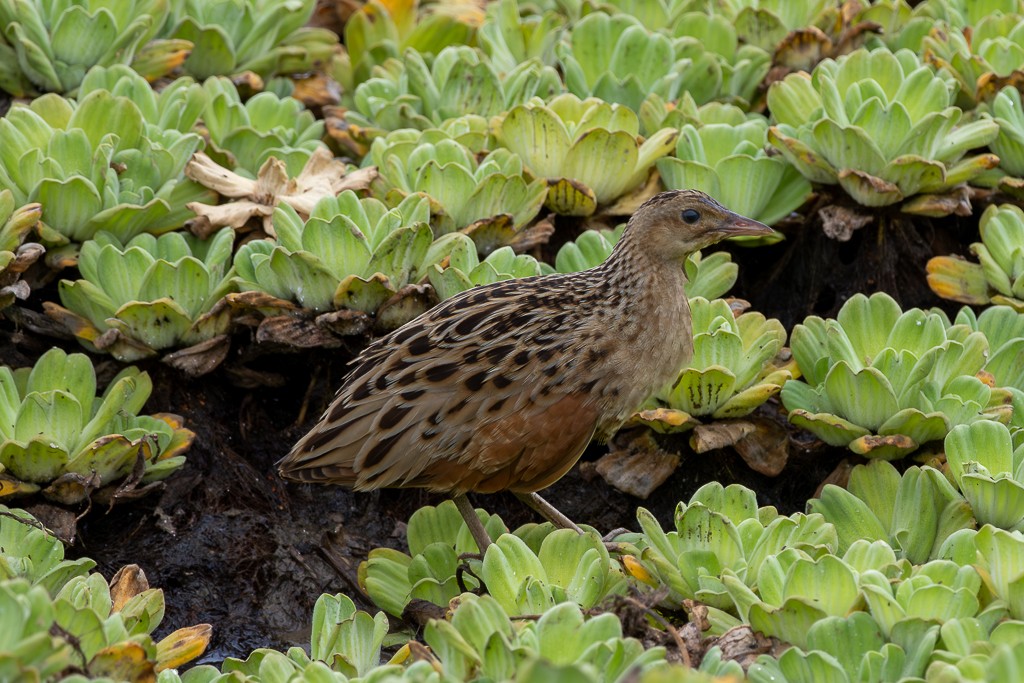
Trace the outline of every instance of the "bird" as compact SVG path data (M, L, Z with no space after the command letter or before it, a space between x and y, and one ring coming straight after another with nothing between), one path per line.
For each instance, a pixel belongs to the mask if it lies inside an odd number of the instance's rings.
M598 266L582 272L525 277L474 287L446 300L368 346L354 358L338 392L316 425L277 463L280 476L302 482L337 484L359 491L387 488L421 488L451 496L482 553L491 542L466 494L510 491L557 527L582 530L537 493L561 478L574 465L592 440L607 441L649 396L670 384L693 355L692 324L685 288L684 261L689 254L730 236L771 234L770 227L728 210L707 194L696 190L674 190L655 195L636 210L610 256Z

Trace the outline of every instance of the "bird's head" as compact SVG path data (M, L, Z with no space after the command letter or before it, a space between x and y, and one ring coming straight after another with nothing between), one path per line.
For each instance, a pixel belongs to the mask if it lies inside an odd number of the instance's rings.
M696 190L674 190L658 194L643 204L632 216L628 229L647 252L672 261L681 261L689 254L729 237L744 235L751 236L764 236L773 233L768 226L730 211L706 194Z

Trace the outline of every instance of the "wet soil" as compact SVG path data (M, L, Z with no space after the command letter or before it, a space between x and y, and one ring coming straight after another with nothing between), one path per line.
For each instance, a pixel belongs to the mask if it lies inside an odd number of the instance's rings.
M421 491L394 490L357 494L334 487L286 484L275 475L273 465L321 414L343 376L345 363L360 346L328 352L264 353L243 332L234 338L232 357L213 374L193 381L157 362L141 365L152 374L156 388L145 411L181 414L197 435L185 467L149 498L89 512L79 523L77 540L67 554L93 557L108 578L123 564L141 564L151 584L164 589L168 611L157 635L199 622L214 625L213 642L201 661L218 662L227 656L244 656L256 647L282 647L308 643L308 627L314 602L322 592L345 592L364 609L373 608L356 586L356 569L372 547L404 545L404 524L415 509L443 499ZM808 314L833 315L851 294L886 289L905 305L956 309L931 294L924 283L924 263L932 254L967 253L966 245L977 236L974 220L918 221L881 243L872 226L856 232L848 243L825 238L813 220L790 229L787 242L760 250L729 247L740 264L740 280L732 295L750 300L759 312L782 319L788 329ZM798 512L847 452L808 444L806 437L795 441L786 470L774 479L752 472L732 450L695 455L682 437L659 438L663 449L682 454L681 467L645 502L619 492L578 466L544 495L571 518L603 530L635 526L635 507L644 505L669 527L675 506L708 481L739 482L756 490L761 505L776 505L782 513ZM9 320L0 320L0 359L13 366L28 365L55 342L75 351L78 345L29 332ZM532 513L509 495L476 496L473 503L500 515L510 527L534 520ZM97 356L100 375L113 376L118 364ZM36 301L57 299L52 284L31 298ZM279 386L252 387L252 377L272 378ZM591 462L604 453L604 447L592 446L582 460Z

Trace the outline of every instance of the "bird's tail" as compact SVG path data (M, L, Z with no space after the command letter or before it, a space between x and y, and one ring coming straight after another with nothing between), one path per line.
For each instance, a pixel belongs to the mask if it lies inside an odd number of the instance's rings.
M317 426L295 444L289 453L276 463L277 470L282 478L309 483L331 483L350 487L355 485L357 477L354 467L354 458L349 461L342 457L343 453L333 447L336 435L329 431L325 432Z

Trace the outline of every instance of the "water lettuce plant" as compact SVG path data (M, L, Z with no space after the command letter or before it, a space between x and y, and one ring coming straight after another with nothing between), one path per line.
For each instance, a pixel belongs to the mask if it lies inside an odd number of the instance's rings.
M549 524L527 524L510 534L500 519L481 510L477 512L494 542L481 559L466 559L464 554L478 552L469 532L453 504L448 501L436 507L428 506L417 510L410 519L407 531L409 554L386 548L374 549L359 569L359 583L379 607L393 615L400 616L411 599L421 599L442 606L466 590L483 587L508 616L542 613L556 604L568 601L588 610L610 596L626 591L625 575L594 531L581 535L571 530L556 530Z
M472 680L478 677L499 680L539 681L564 679L621 683L636 677L642 681L644 673L667 667L664 647L645 648L638 640L624 636L621 622L614 615L606 613L588 619L577 604L562 603L544 611L537 620L513 622L497 602L489 596L466 594L450 620L431 620L422 636L437 658L439 669L452 680Z
M992 14L957 28L952 27L958 20L933 22L927 34L921 38L919 50L929 62L953 78L958 87L958 104L968 109L991 99L999 89L1008 84L1013 87L1024 75L1021 69L1021 59L1024 54L1024 31L1020 30L1020 14L1004 13L993 7Z
M494 66L505 73L511 71L520 64L536 59L542 64L551 66L555 63L555 46L568 26L564 18L553 9L538 9L525 2L521 7L518 0L498 0L487 5L485 22L477 30L477 43L489 57Z
M993 205L984 210L979 223L980 241L971 244L971 251L978 259L980 263L973 263L956 256L939 256L931 258L927 265L929 287L941 297L969 304L982 305L993 303L1008 305L1024 313L1024 211L1012 204Z
M124 243L111 233L102 232L83 245L78 265L82 279L61 281L59 290L62 306L49 302L44 303L47 313L66 327L87 349L110 353L120 360L129 362L155 355L161 351L207 342L220 353L213 365L203 367L207 371L213 368L227 350L225 333L230 321L229 310L216 306L233 287L230 260L234 237L233 231L225 228L206 241L176 232L155 237L144 233Z
M992 388L975 375L984 368L990 345L982 332L950 335L945 316L912 308L904 313L889 295L877 292L869 298L859 293L845 303L833 321L811 316L795 327L791 337L792 352L804 379L787 381L781 394L791 422L807 429L831 445L844 446L865 457L900 458L923 444L943 439L952 427L984 419L1009 420L1008 390Z
M442 251L448 253L448 261L446 267L436 262L426 274L439 299L443 300L477 285L483 285L509 279L542 275L542 265L533 257L527 254L516 254L510 246L503 246L491 252L482 261L479 257L477 245L468 237L461 233L450 233L441 237L434 245Z
M605 546L596 532L590 531L582 535L573 530L557 529L545 534L539 548L534 550L519 535L505 534L499 537L485 553L480 570L480 577L488 592L510 616L516 616L540 613L559 603L570 602L584 609L593 608L610 596L626 592L626 581L618 562L611 559Z
M145 575L137 565L124 566L108 583L99 573L87 573L96 563L86 558L74 562L63 560L63 546L57 538L43 530L37 520L23 511L0 508L0 616L0 670L7 680L115 680L156 680L157 672L181 666L201 655L210 641L211 626L204 624L181 628L157 642L152 635L164 618L165 606L163 591L150 587Z
M189 77L180 77L157 89L130 66L117 64L107 67L97 66L89 69L76 92L76 100L81 101L95 91L106 91L118 98L127 98L137 107L147 125L147 131L158 132L173 130L183 134L194 132L194 128L202 115L208 100L208 90Z
M978 186L995 187L1013 196L1020 197L1024 192L1024 116L1021 112L1021 95L1015 86L1009 85L1000 90L986 107L1000 128L998 134L989 147L999 156L999 166L975 181Z
M33 367L13 370L3 365L0 374L0 498L42 491L47 498L70 505L86 500L93 491L118 484L131 475L135 478L125 489L163 479L185 464L184 452L190 447L194 434L182 426L181 418L173 415L139 415L153 388L149 375L131 366L114 377L101 395L97 395L97 381L91 361L83 354L67 354L56 347L44 353Z
M43 205L43 221L66 239L79 242L92 237L102 229L125 241L142 232L160 233L180 226L189 216L187 202L209 201L207 191L184 179L182 170L202 141L197 134L151 124L131 99L97 88L76 103L53 94L37 98L26 106L16 106L0 120L0 189L10 189L18 203L38 202Z
M1012 531L1024 531L1024 438L1018 438L1016 446L1008 428L1002 424L984 421L969 425L962 425L953 429L945 440L945 450L950 473L957 486L971 505L973 513L979 524L987 524Z
M357 142L366 143L385 132L403 128L430 129L449 119L469 114L487 117L497 116L535 96L546 99L563 92L562 82L555 70L536 61L525 61L504 72L499 72L481 51L462 45L444 48L428 66L420 52L407 49L401 59L391 59L375 71L375 76L359 85L354 94L354 107L344 115L351 134L358 130Z
M51 596L56 593L71 579L78 576L85 576L97 565L91 558L65 559L65 549L63 543L39 524L37 520L26 511L0 504L0 583L16 580L22 580L32 587L38 586Z
M162 33L166 38L186 40L193 45L181 67L184 72L198 79L205 79L214 76L230 76L250 71L265 79L274 75L305 72L328 61L337 45L337 36L329 30L306 26L315 8L315 0L287 0L283 2L266 2L262 0L180 0L171 4L173 10Z
M784 49L802 41L806 51L811 52L805 43L821 45L825 51L842 46L845 36L836 34L836 29L850 29L841 8L825 0L797 0L793 2L753 2L725 3L720 11L734 25L739 39L746 43L755 45L770 52L776 50L780 52L775 61L786 63L781 57L790 57ZM789 64L795 66L807 68L814 64Z
M323 594L317 600L313 610L309 650L294 646L283 652L262 648L254 650L244 659L227 657L219 669L209 664L195 667L181 675L171 670L164 671L157 680L161 683L192 683L214 681L331 681L370 680L367 675L375 672L378 680L388 680L388 674L400 676L402 670L397 664L408 657L408 648L403 648L387 663L381 664L381 649L388 630L388 620L382 612L373 615L357 609L351 599L342 594Z
M342 308L359 313L369 321L390 320L381 309L385 302L409 298L405 305L395 308L401 320L391 320L387 324L397 326L430 307L430 297L420 297L415 284L429 273L432 266L447 255L443 247L437 248L429 224L429 204L426 198L411 194L392 210L374 198L358 198L354 192L346 191L335 197L327 197L319 201L305 221L289 206L280 204L274 213L275 240L251 240L240 248L234 258L238 287L243 291L261 291L279 299L294 302L317 314Z
M934 213L934 202L913 203L914 195L944 193L995 166L998 160L993 154L964 155L970 150L985 146L998 135L998 124L985 115L963 122L963 112L954 105L955 93L949 81L936 74L911 51L859 50L838 59L822 61L808 78L807 73L794 73L769 87L768 105L777 124L769 129L768 141L811 182L839 185L861 205L876 207L902 203L903 211Z
M686 74L680 94L687 93L701 103L715 100L735 104L746 109L757 106L763 82L772 64L771 51L763 49L751 41L742 39L733 23L724 17L707 12L705 7L697 6L682 14L670 29L676 46L677 66Z
M785 344L786 334L781 322L747 310L737 314L724 299L709 300L699 297L690 297L694 352L692 358L672 386L653 397L647 406L663 409L655 421L665 428L676 430L689 429L704 421L744 417L780 391L784 383L792 377L792 369L775 358Z
M359 568L358 575L360 586L377 606L392 615L400 616L411 599L422 599L443 606L465 589L472 590L479 587L479 578L474 574L465 574L461 585L456 575L461 557L467 553L479 553L478 547L453 502L446 501L437 506L424 506L415 511L410 518L406 531L408 554L391 548L374 548ZM493 541L509 531L499 517L477 509L478 516Z
M628 193L644 186L656 161L672 150L678 133L668 127L652 133L645 139L639 138L639 119L635 113L622 105L610 104L594 98L582 99L567 93L545 103L536 99L513 108L506 114L495 132L499 142L517 155L534 177L544 179L549 186L545 206L561 215L590 216L600 207L614 212L613 203Z
M383 2L379 0L371 0L354 11L345 23L342 53L332 59L331 74L342 86L346 93L354 93L360 84L371 78L375 67L384 63L387 59L399 57L408 49L427 55L436 55L447 46L470 44L475 33L478 9L464 6L448 8L437 5L421 8L419 0L400 3Z
M147 72L155 78L168 72L182 60L182 44L164 41L144 47L162 28L169 14L170 4L162 0L134 0L117 3L89 0L78 2L40 2L33 0L17 0L0 5L0 88L18 97L47 92L65 93L77 88L88 69L97 65L128 64L142 52L146 52Z
M210 144L206 153L225 166L253 178L270 156L283 161L290 177L298 175L316 149L322 145L325 124L318 120L297 100L291 97L281 97L269 92L259 93L243 101L235 85L227 77L209 78L203 85L207 101L201 117L209 135Z
M653 91L666 99L675 99L682 91L685 67L676 64L676 47L670 37L661 32L649 30L638 20L626 14L609 15L602 12L593 12L576 22L564 41L556 47L569 92L582 99L592 97L611 103L623 105L637 111L648 93Z
M970 308L965 306L957 314L948 330L949 337L963 342L971 333L978 332L984 334L989 343L989 350L983 370L983 377L995 386L1008 388L1016 392L1024 392L1024 366L1020 363L1021 354L1024 350L1024 314L1008 306L991 306L978 315ZM1018 415L1015 408L1012 425L1024 426L1023 415Z
M919 564L948 555L947 545L956 532L976 527L970 505L942 473L931 467L910 466L902 476L890 462L875 460L867 464L853 467L846 489L826 483L819 497L808 502L808 511L820 514L835 527L839 542L838 552L845 553L858 542L885 542L898 557Z
M828 680L842 682L861 680L925 680L926 671L931 673L930 658L938 654L940 632L951 638L953 629L940 626L933 614L945 616L953 610L943 610L942 600L950 590L937 582L950 578L943 568L928 567L918 576L901 584L901 598L908 600L912 612L900 620L891 634L884 634L874 612L856 611L849 615L833 614L803 624L809 626L805 636L798 638L799 645L788 649L777 658L766 655L759 656L749 670L750 680L759 683L777 682L794 683L801 680ZM779 626L795 633L801 628L800 617L824 614L815 608L807 609L806 603L791 599L786 602L786 611L777 611ZM836 564L821 570L829 580L842 580L847 588L849 576L835 571ZM902 610L899 600L893 597L883 604L894 612ZM888 588L885 577L875 576L879 593ZM860 577L865 584L860 595L877 585L865 577ZM969 596L969 588L957 585L956 597ZM800 587L807 585L810 572L804 570ZM936 583L928 583L931 579L928 573L937 575ZM958 624L958 618L954 617L945 623ZM978 622L972 617L963 617L964 621ZM963 598L957 604L969 603L969 598ZM877 601L886 600L880 594Z
M998 528L990 524L986 524L975 533L969 532L962 534L961 543L966 546L964 550L976 549L979 569L986 574L986 586L996 597L1004 602L1010 617L1017 620L1024 619L1024 597L1020 589L1024 582L1024 573L1020 566L1020 554L1024 549L1024 538L1021 533Z
M738 582L748 590L758 587L763 566L778 562L777 556L815 558L834 552L837 542L835 531L819 514L782 516L772 507L758 507L754 491L735 484L725 487L715 481L700 487L687 504L679 502L674 515L674 530L665 532L651 513L642 507L636 514L643 532L624 536L618 540L634 544L639 553L623 557L625 568L634 577L653 588L667 588L667 601L676 607L684 600L697 600L717 610L714 627L718 634L735 624L735 607L729 586Z
M409 129L396 131L374 141L363 163L364 167L377 165L379 176L373 187L394 205L410 194L423 193L431 199L431 222L438 235L461 229L475 239L483 254L514 241L520 232L538 215L548 194L547 183L524 174L524 165L520 156L502 147L480 156L482 140L473 131L476 121L453 121L447 130L436 128L421 132Z

